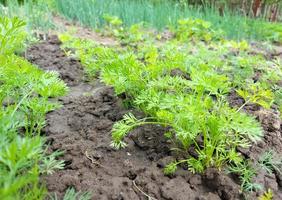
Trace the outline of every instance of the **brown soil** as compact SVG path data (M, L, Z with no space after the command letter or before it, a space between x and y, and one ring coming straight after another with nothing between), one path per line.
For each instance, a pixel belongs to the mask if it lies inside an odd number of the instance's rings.
M250 48L250 54L256 55L260 55L265 57L267 59L273 59L277 57L280 58L282 58L282 48L281 44L272 44L271 48L267 45L262 43L252 42Z
M127 148L117 151L110 147L111 139L111 129L113 124L129 111L122 106L121 100L116 97L112 88L104 85L97 80L93 83L83 82L83 71L79 61L66 57L60 49L60 43L56 37L51 37L46 41L35 45L27 51L27 58L33 63L46 70L55 70L59 72L62 79L71 87L68 95L60 99L63 107L47 115L47 125L43 132L47 137L52 151L59 150L64 150L65 152L61 159L65 161L65 169L48 176L41 178L46 182L49 192L55 192L61 198L68 187L73 187L77 190L87 191L91 192L94 200L143 200L148 199L169 200L223 200L241 199L240 186L236 180L227 175L214 169L209 169L202 175L192 174L187 170L179 168L173 176L164 176L162 168L173 159L169 141L164 140L163 134L165 129L158 126L147 126L138 128L132 132L126 140L128 144ZM277 116L270 112L262 110L256 110L252 111L261 120L265 130L265 140L247 150L240 150L247 157L256 160L260 154L270 148L278 152L282 152L281 129L281 122ZM269 175L262 171L257 177L258 181L267 188L271 188L276 194L275 199L282 199L282 176L273 174ZM256 199L258 194L253 193L248 199ZM239 105L241 102L234 105Z
M76 22L71 22L64 19L63 17L59 16L54 16L53 19L53 21L59 29L64 29L62 30L63 32L67 31L71 31L75 30L75 31L74 35L81 38L93 40L103 45L110 46L117 45L118 43L113 38L107 37L102 37L91 29L87 27L84 27L79 24Z

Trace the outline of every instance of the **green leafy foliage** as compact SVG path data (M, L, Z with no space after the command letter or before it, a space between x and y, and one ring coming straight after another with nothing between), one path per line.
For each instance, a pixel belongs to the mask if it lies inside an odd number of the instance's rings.
M274 101L274 96L271 90L269 89L265 89L259 85L257 84L251 84L245 89L243 89L237 90L238 95L239 95L243 98L244 98L247 103L253 103L258 104L264 107L265 108L270 108L272 104Z
M228 121L225 121L226 125L225 128L229 128L234 131L245 137L249 140L253 142L256 142L261 140L263 136L263 132L262 128L257 120L253 117L246 114L242 112L234 111L231 110L230 113L227 113L227 117L228 115L229 117ZM243 147L247 147L249 143L247 143L242 140L240 144L237 144Z
M40 136L41 130L45 124L45 117L46 113L58 108L59 104L49 101L49 97L58 97L66 94L67 90L66 84L58 78L58 74L54 72L44 72L31 64L24 59L14 54L15 51L19 51L24 45L26 33L23 31L25 23L17 18L10 19L4 17L0 17L0 41L2 44L0 47L0 100L1 105L0 116L0 199L30 200L34 199L38 200L43 199L46 194L46 190L43 184L39 180L40 174L52 174L54 170L63 168L63 161L56 160L58 153L47 154L44 138Z
M46 194L46 190L39 181L39 175L43 173L52 173L56 169L60 168L57 166L63 167L62 163L55 160L55 155L52 154L46 157L43 151L44 144L44 140L40 136L32 137L27 137L23 138L17 135L11 142L7 143L1 145L0 150L1 150L0 157L0 167L1 171L0 176L1 177L0 184L0 192L1 198L6 199L42 199ZM38 164L42 162L39 167ZM53 160L47 160L51 158Z
M206 65L202 65L200 66L191 68L191 77L193 81L192 84L192 89L194 86L194 89L200 92L205 91L213 95L222 95L228 93L230 90L230 86L229 79L224 75L219 74L215 71L211 69Z
M52 13L56 4L54 0L24 0L20 1L14 0L9 0L7 1L6 2L6 6L2 6L0 3L0 12L1 16L5 16L11 18L17 17L20 18L25 21L26 25L26 29L30 32L35 33L33 32L38 33L38 31L48 31L57 27L54 25Z
M254 117L242 111L246 103L254 103L260 106L271 109L273 104L279 105L279 76L274 76L275 72L280 75L281 71L280 61L267 61L263 57L250 54L250 45L245 41L236 42L222 39L222 35L212 29L212 25L204 21L198 20L183 20L176 31L175 36L161 42L158 36L135 31L146 29L140 24L130 28L123 28L115 37L121 44L114 47L106 47L70 36L60 36L65 39L64 50L69 48L75 51L71 54L81 60L88 74L99 75L103 82L114 87L116 94L125 97L125 101L131 106L143 112L147 117L140 119L131 114L125 115L123 119L114 125L112 131L112 147L121 148L126 146L124 139L134 128L148 124L153 124L165 126L170 130L163 136L173 141L177 149L181 149L184 157L167 165L164 170L165 175L176 172L178 165L185 165L192 173L200 173L210 167L215 167L221 170L229 166L231 172L240 174L243 190L248 191L256 190L261 187L251 182L256 173L251 166L237 150L238 147L246 148L263 139L263 131L260 124ZM244 104L231 107L229 98L233 91L246 100ZM126 43L127 31L132 37L131 43ZM187 152L192 149L194 153L193 156Z
M176 162L171 162L171 163L167 165L164 169L164 173L167 175L172 174L177 170L177 165L180 163Z
M246 161L243 161L243 162L233 165L228 168L229 172L234 173L238 175L241 181L241 186L243 191L254 191L261 190L262 188L262 186L253 182L253 180L252 180L256 174L256 172L254 168Z
M263 32L262 30L262 35L264 35L264 37L270 40L280 43L282 43L282 30L281 26L277 25L279 24L271 23L263 23L262 25L264 28Z
M25 22L21 20L18 18L14 18L0 17L0 55L3 54L11 54L22 49L23 47L24 42L26 38L26 34L24 30Z
M58 73L53 71L48 71L50 72L43 73L38 81L38 83L35 87L35 91L41 96L46 98L49 97L55 97L64 96L68 90L66 85L63 81L59 79L59 75Z
M122 137L123 139L127 133L128 134L130 130L139 125L145 120L138 121L132 114L128 114L124 116L122 121L115 123L112 129L112 135L113 141L111 145L116 148L126 147L125 146L127 145L122 141Z
M112 35L118 37L122 34L123 30L122 24L123 24L122 20L115 16L112 16L107 14L103 16L103 17L106 23L103 29L103 33L106 35Z
M91 198L91 194L87 192L80 192L82 191L76 192L74 188L70 187L72 188L68 188L64 195L63 200L90 200ZM51 196L51 200L59 200L56 194L53 196Z
M275 158L275 154L274 151L270 150L270 151L265 152L262 156L259 161L260 166L264 169L270 174L276 172L281 174L282 173L281 169L282 165L282 159Z
M281 42L281 23L273 23L260 19L254 19L249 17L253 15L252 5L253 1L231 0L227 1L223 0L210 1L204 0L132 0L83 0L56 0L58 12L67 18L77 21L84 25L94 28L102 28L106 22L104 19L106 13L119 17L123 21L124 27L129 27L136 23L143 22L149 24L151 28L162 30L170 26L177 29L178 21L184 18L194 19L193 25L199 21L199 27L195 30L188 26L187 33L198 33L205 38L202 26L206 26L202 22L208 21L212 22L212 26L207 29L207 34L206 39L210 39L215 34L209 29L223 30L228 38L236 40L246 39L251 40L268 40ZM199 2L202 7L194 6L195 2ZM270 16L264 12L259 12L268 18ZM261 6L262 10L270 8L268 6ZM235 6L233 11L227 8ZM218 13L218 4L221 7ZM249 16L241 16L243 14Z
M107 23L111 26L115 26L117 27L121 26L123 22L122 21L122 20L115 16L111 16L107 14L108 15L104 15L104 18Z
M220 168L230 163L240 163L242 160L241 156L235 150L237 146L247 147L252 142L260 140L262 136L262 130L259 124L254 118L230 108L226 100L226 95L231 91L231 86L229 77L219 71L215 63L222 62L213 58L214 64L209 64L203 63L202 58L207 59L201 53L208 56L209 51L204 50L204 45L199 51L199 55L192 57L187 54L187 60L179 51L179 44L182 51L187 49L179 43L170 43L162 49L155 47L151 42L148 46L137 43L140 50L141 58L145 57L145 62L140 61L134 50L130 48L125 50L119 49L115 51L109 48L93 45L85 40L73 39L69 35L64 44L66 48L73 48L77 49L75 55L82 60L87 69L92 67L95 71L100 70L100 77L106 84L113 85L117 94L126 94L127 98L136 107L140 109L153 118L138 119L131 114L125 115L123 120L114 124L112 135L113 139L112 146L119 148L126 146L122 139L133 129L144 124L158 124L171 127L176 139L180 146L186 150L193 144L198 155L198 158L190 157L185 161L192 172L201 172L207 168L212 166ZM179 76L171 76L170 74L173 69L170 65L174 62L181 66L188 62L191 57L194 60L189 62L190 68L181 67L182 72L189 75L189 79ZM183 161L177 161L166 168L164 173L170 173L174 171L176 166ZM157 50L147 56L147 48L156 48ZM203 145L199 145L197 141L199 137L203 138ZM91 66L86 63L92 62ZM216 55L215 51L212 55ZM91 58L88 60L84 58Z
M183 41L191 40L195 39L198 40L202 40L208 42L212 40L217 40L221 38L223 33L219 31L216 31L211 28L211 23L200 19L194 19L196 20L190 19L181 19L179 20L178 21L178 25L175 31L176 38Z
M152 121L148 121L149 119L153 119L151 118L146 118L138 120L133 114L129 113L129 114L124 115L123 120L116 123L114 125L112 129L112 136L113 142L112 140L111 146L118 149L126 146L126 143L125 143L121 140L132 130L136 127L143 125L150 124L159 124L159 123Z
M46 174L52 174L56 171L55 170L65 169L64 168L65 165L63 160L57 160L57 157L63 154L63 152L57 151L53 152L53 153L43 157L41 160L40 165L40 169L41 173Z

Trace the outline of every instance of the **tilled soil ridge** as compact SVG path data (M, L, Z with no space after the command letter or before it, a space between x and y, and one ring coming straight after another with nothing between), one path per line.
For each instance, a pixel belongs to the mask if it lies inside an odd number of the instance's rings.
M166 164L174 159L169 151L170 143L164 140L163 135L165 129L158 126L148 126L140 127L133 131L126 140L128 144L127 148L117 151L110 147L111 139L111 129L114 123L121 119L123 115L129 111L122 106L121 100L116 97L112 88L101 84L98 79L95 83L83 83L83 70L78 60L66 57L64 53L60 48L60 42L56 36L52 36L47 40L33 46L27 51L27 58L33 63L46 70L55 70L59 72L61 77L70 87L69 95L60 99L63 105L61 109L52 112L47 115L47 125L43 132L47 137L52 151L61 150L65 152L61 159L65 160L65 169L48 176L42 178L47 184L49 192L55 192L60 199L68 187L73 187L77 190L88 191L92 193L93 200L144 200L148 198L162 200L220 200L243 199L239 192L241 185L223 172L219 172L214 169L209 169L202 175L192 174L187 170L179 168L175 174L169 177L164 175L162 169ZM281 128L274 131L277 136L266 134L266 140L260 149L258 145L246 152L250 157L255 156L270 144L269 140L275 140L281 152ZM281 194L281 179L275 175L267 177L263 173L262 184L267 184L275 189L275 193Z

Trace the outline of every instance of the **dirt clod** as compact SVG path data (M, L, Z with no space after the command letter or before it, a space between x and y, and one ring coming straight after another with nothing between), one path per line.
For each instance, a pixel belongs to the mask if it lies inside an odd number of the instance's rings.
M281 120L279 114L277 113L275 113L269 110L263 109L261 109L254 114L257 116L262 125L266 130L271 132L275 131L279 131L280 129L281 124Z
M195 199L196 197L196 196L195 192L191 189L189 184L182 178L181 177L177 177L177 178L172 179L164 184L161 188L163 198L170 200L178 200L191 199Z

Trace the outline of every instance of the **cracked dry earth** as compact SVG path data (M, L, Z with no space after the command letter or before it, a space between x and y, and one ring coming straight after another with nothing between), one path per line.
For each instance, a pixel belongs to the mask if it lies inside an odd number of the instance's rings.
M27 59L45 70L54 70L59 72L61 77L70 87L69 95L59 99L63 106L47 115L47 124L43 133L48 139L51 151L62 150L66 153L61 157L65 162L65 168L41 179L46 182L49 193L56 193L60 199L68 187L73 187L78 190L91 192L93 200L143 200L148 199L148 194L152 199L165 200L222 200L243 199L239 192L240 186L237 179L214 169L208 169L203 175L193 174L183 168L179 168L175 174L169 177L164 175L162 169L167 163L173 160L173 153L169 150L171 144L162 137L165 129L158 126L148 126L140 127L133 131L126 140L128 147L118 151L110 148L111 136L111 129L114 123L130 110L123 108L121 100L114 95L113 88L104 85L97 80L90 83L84 81L82 67L78 61L72 58L68 58L60 48L61 43L56 36L50 36L47 40L30 47L27 52ZM247 150L240 150L246 157L257 160L259 155L271 147L277 152L282 152L281 129L281 120L275 114L262 111L258 109L248 110L261 120L265 130L265 140ZM256 177L262 185L273 190L275 194L275 199L282 199L282 177L277 174L268 175L262 171ZM231 94L231 102L236 105L240 104L241 99ZM249 198L256 199L258 194L253 193ZM133 111L137 116L142 114Z

